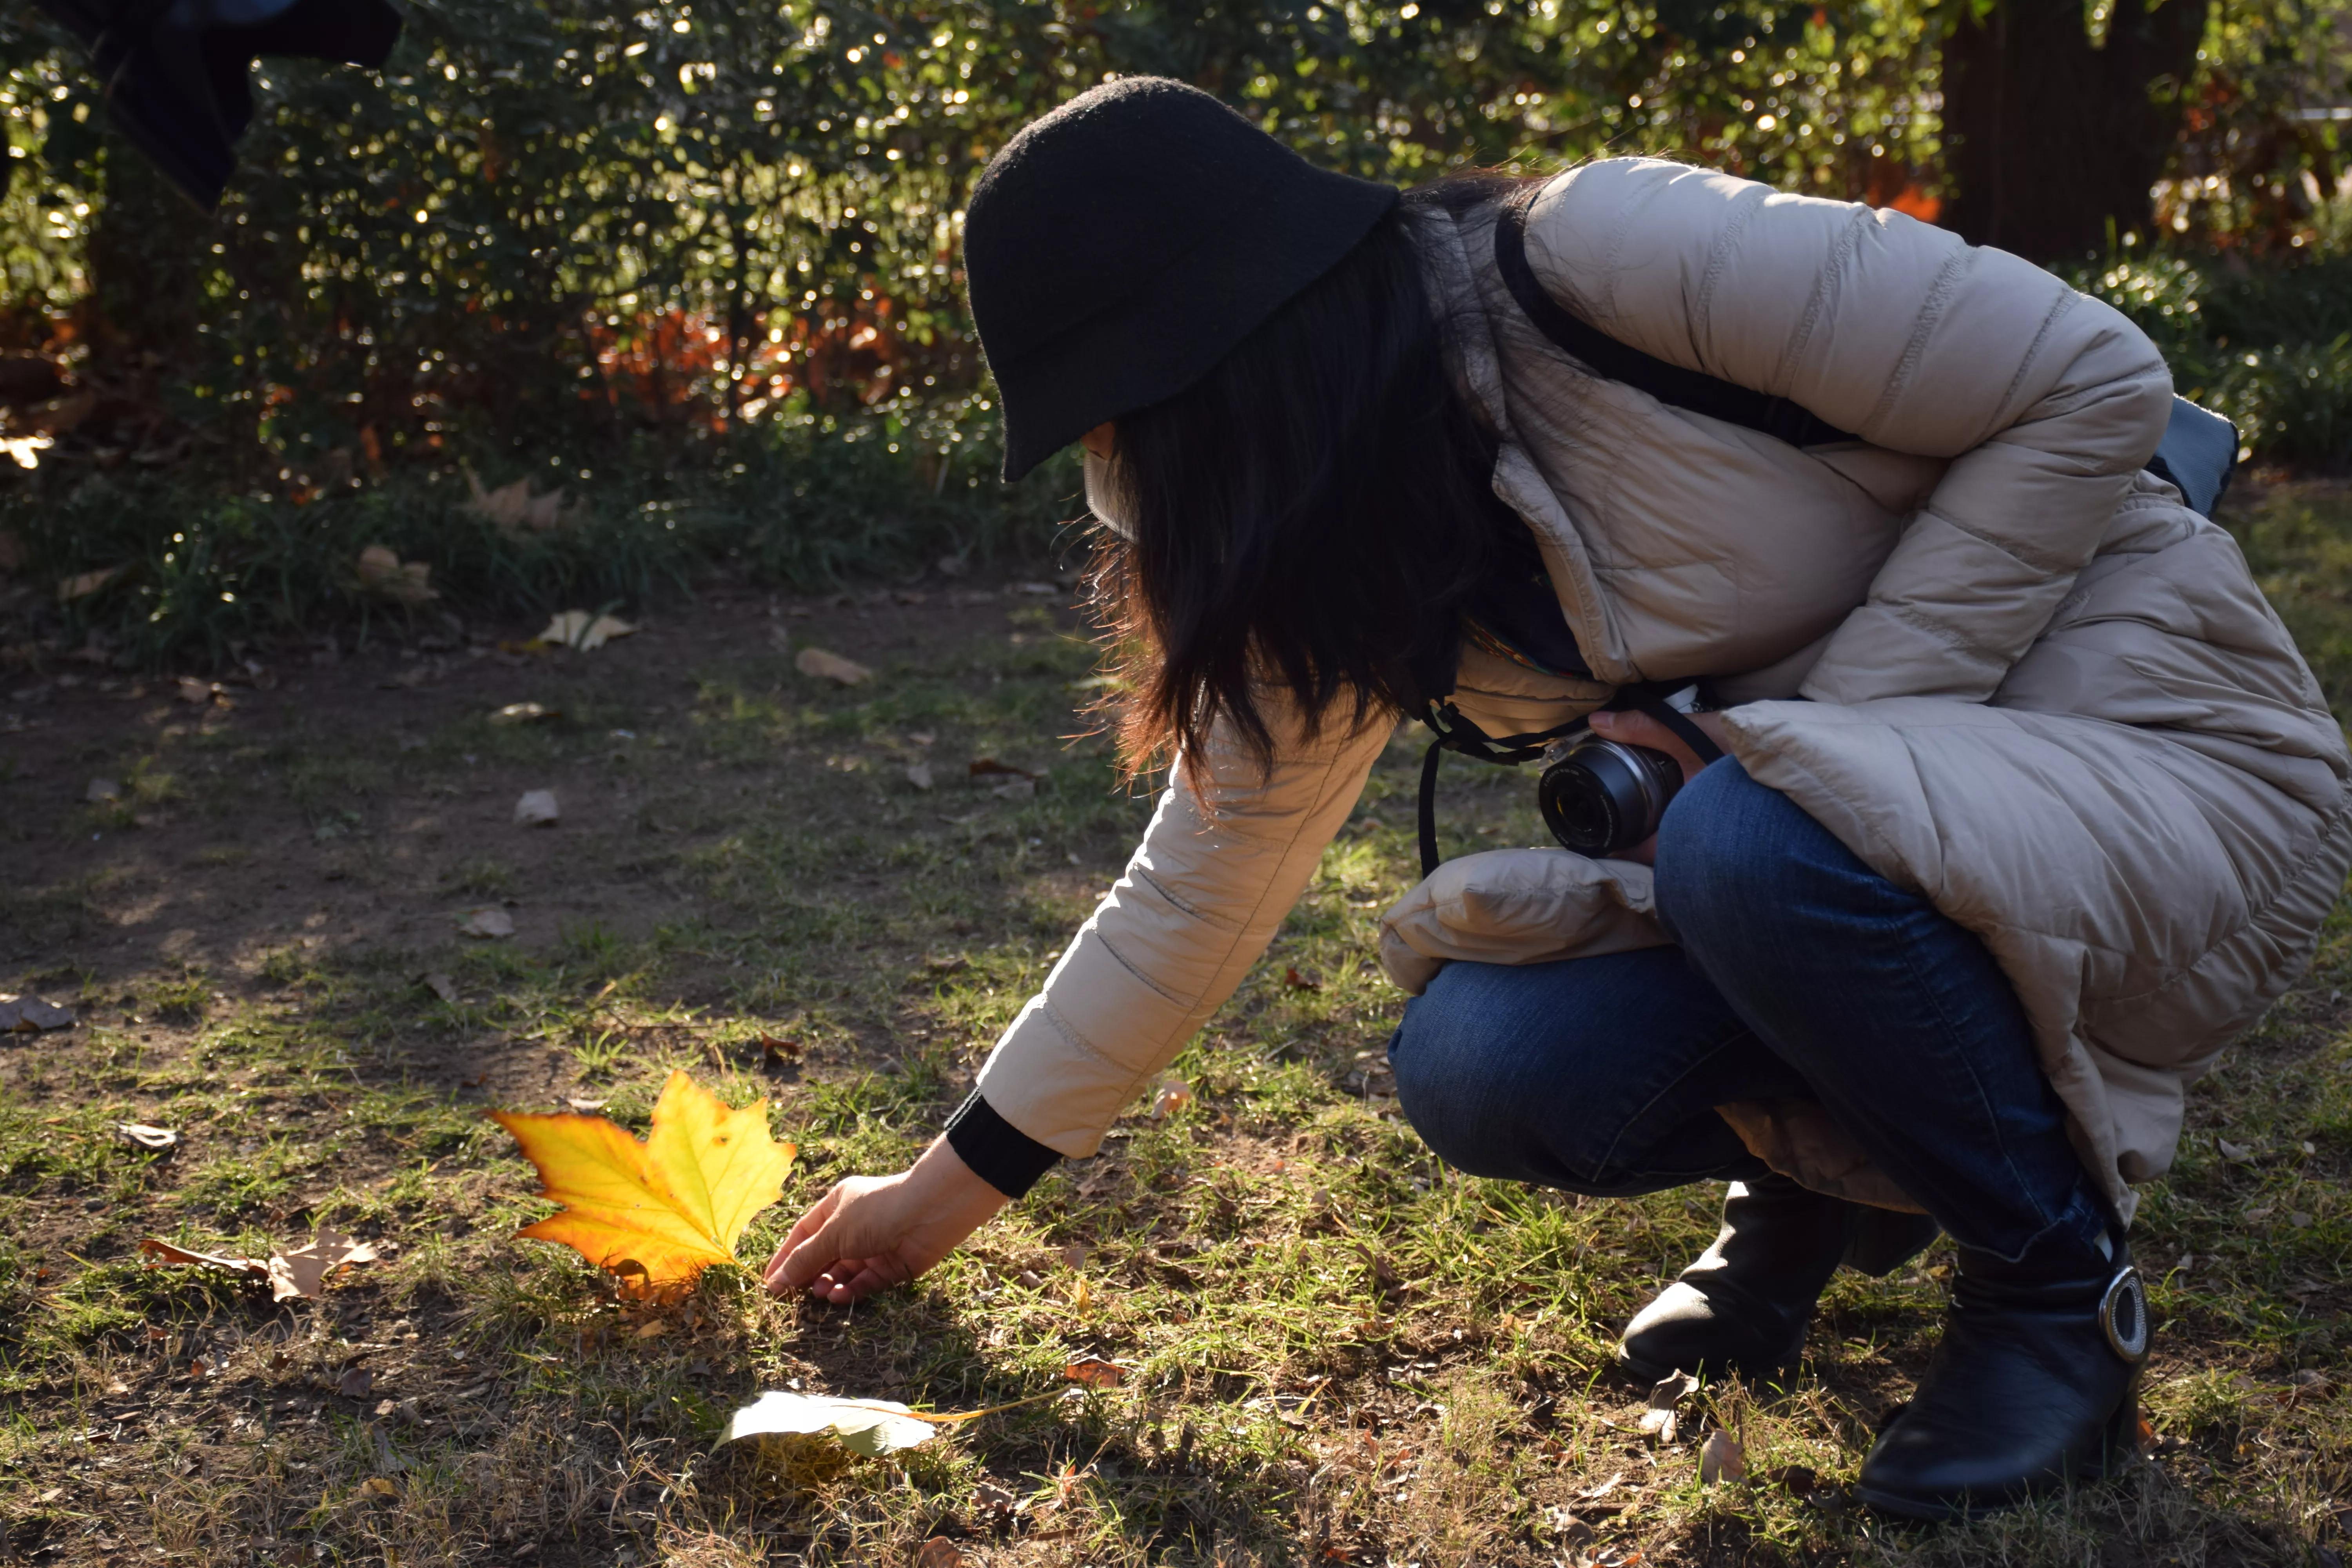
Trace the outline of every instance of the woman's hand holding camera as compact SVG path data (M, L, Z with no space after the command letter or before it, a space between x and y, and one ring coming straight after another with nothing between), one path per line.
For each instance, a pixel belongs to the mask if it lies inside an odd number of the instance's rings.
M778 1295L795 1289L836 1305L853 1302L886 1287L906 1283L938 1263L1008 1202L1001 1193L970 1170L942 1137L908 1170L893 1175L850 1177L837 1184L796 1223L762 1273L766 1289Z
M1664 753L1680 764L1685 784L1706 765L1682 739L1655 719L1637 711L1601 710L1590 715L1591 730L1609 740ZM1685 715L1691 722L1727 752L1728 749L1722 713L1696 712ZM1618 852L1615 858L1647 865L1653 863L1655 847L1655 835L1633 848Z

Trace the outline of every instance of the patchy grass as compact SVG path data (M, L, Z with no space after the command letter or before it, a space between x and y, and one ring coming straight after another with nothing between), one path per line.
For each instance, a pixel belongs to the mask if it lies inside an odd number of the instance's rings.
M736 1103L763 1094L803 1160L742 1254L762 1258L803 1204L844 1173L895 1168L921 1146L1121 861L1150 804L1115 793L1099 747L1064 742L1089 662L1059 597L933 597L922 605L726 603L583 660L473 660L411 688L379 679L415 663L309 669L200 713L65 694L37 703L6 837L20 874L0 926L0 974L80 1009L81 1027L0 1044L0 1519L8 1554L41 1563L901 1563L944 1533L976 1564L1740 1563L2315 1564L2341 1550L2352 1458L2343 1312L2352 1301L2352 925L2338 918L2313 974L2194 1097L2179 1167L2150 1191L2138 1237L2161 1325L2147 1397L2154 1449L2122 1480L1964 1529L1896 1529L1852 1507L1849 1486L1878 1418L1906 1393L1935 1338L1948 1268L1939 1250L1898 1278L1832 1284L1802 1384L1786 1394L1720 1389L1662 1450L1634 1431L1644 1394L1608 1370L1614 1330L1715 1228L1716 1189L1606 1203L1457 1176L1433 1160L1395 1112L1381 1051L1399 1005L1369 957L1378 910L1412 881L1412 745L1394 747L1267 961L1173 1068L1193 1095L1162 1118L1137 1106L1094 1160L1067 1163L919 1286L845 1310L764 1299L748 1274L717 1269L677 1309L644 1311L566 1253L511 1237L540 1211L529 1170L481 1110L589 1099L641 1130L663 1075L682 1067ZM963 1409L1055 1389L1078 1355L1118 1361L1123 1384L1004 1413L884 1461L712 1445L728 1411L761 1388L793 1387ZM2352 666L2334 650L2352 506L2310 490L2273 493L2240 522L2260 570L2338 692ZM385 1256L313 1300L276 1308L203 1272L141 1268L140 1237L264 1253L327 1224L373 1239ZM1538 838L1526 779L1454 763L1444 784L1451 849ZM82 778L137 756L149 826L89 823ZM876 667L873 685L839 691L794 674L790 652L814 641ZM1717 1424L1745 1440L1752 1479L1703 1487L1696 1446ZM1034 797L1000 798L965 771L980 756L1037 771ZM565 822L537 833L506 820L516 792L553 785ZM481 905L511 912L512 942L463 940L453 916ZM115 1140L121 1120L175 1127L184 1142L161 1158ZM561 710L544 725L496 728L486 714L524 698Z

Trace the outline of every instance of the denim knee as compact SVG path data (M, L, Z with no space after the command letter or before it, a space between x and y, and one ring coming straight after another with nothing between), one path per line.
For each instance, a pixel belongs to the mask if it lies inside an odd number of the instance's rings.
M1494 1089L1485 1070L1495 1060L1485 1041L1492 1025L1485 1011L1463 994L1465 975L1453 973L1461 965L1449 965L1437 975L1427 992L1411 1001L1387 1047L1400 1110L1434 1153L1447 1164L1476 1173L1475 1161Z
M1675 795L1662 822L1654 856L1655 904L1662 924L1685 947L1704 942L1710 931L1736 930L1775 904L1786 889L1791 858L1808 836L1825 836L1825 831L1785 795L1753 781L1736 760L1727 757L1704 769Z

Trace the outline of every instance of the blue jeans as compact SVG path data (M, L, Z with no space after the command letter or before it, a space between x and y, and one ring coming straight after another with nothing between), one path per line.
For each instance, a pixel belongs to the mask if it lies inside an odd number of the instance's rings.
M1402 1110L1438 1156L1464 1171L1598 1195L1633 1195L1704 1179L1753 1179L1766 1171L1712 1108L1747 1100L1813 1099L1880 1168L1962 1245L2019 1262L2030 1252L2097 1245L2112 1216L2067 1139L2063 1107L2042 1073L2015 992L1977 938L1870 869L1801 809L1726 759L1708 767L1680 792L1664 820L1656 854L1657 909L1676 946L1527 966L1452 963L1410 1006L1389 1047Z

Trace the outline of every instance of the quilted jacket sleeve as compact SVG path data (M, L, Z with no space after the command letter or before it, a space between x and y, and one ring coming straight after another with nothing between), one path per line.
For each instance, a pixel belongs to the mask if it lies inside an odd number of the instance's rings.
M1166 1064L1233 992L1263 952L1313 874L1326 847L1351 810L1391 730L1377 721L1354 735L1302 733L1297 724L1276 724L1281 742L1267 777L1219 731L1199 768L1179 767L1127 869L1079 931L1043 986L1007 1028L982 1069L977 1087L993 1110L1026 1135L1068 1156L1087 1156L1139 1086Z
M2117 501L2157 447L2170 410L2170 375L2149 339L2118 312L2027 262L1890 211L1783 194L1760 184L1663 161L1627 159L1596 163L1559 177L1540 195L1528 216L1529 260L1547 289L1607 332L1659 358L1792 401L1880 447L1953 460L1874 582L1867 600L1833 633L1802 694L1840 704L1905 695L1985 700L2041 631L2094 551Z

